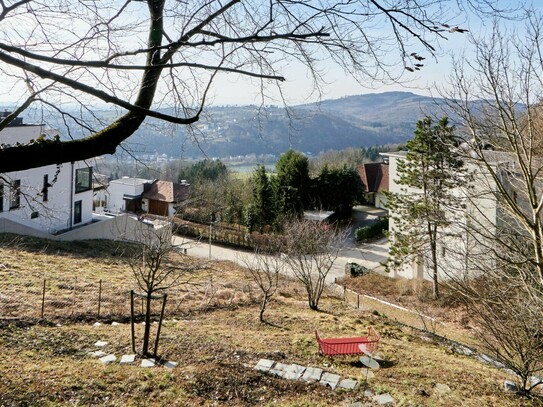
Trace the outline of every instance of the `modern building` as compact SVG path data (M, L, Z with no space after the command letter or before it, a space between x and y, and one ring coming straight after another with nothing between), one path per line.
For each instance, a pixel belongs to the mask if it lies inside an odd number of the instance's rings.
M485 168L479 165L476 160L471 161L465 160L466 173L471 175L466 178L466 183L457 187L452 193L460 199L462 204L457 210L449 209L449 216L450 224L440 232L437 250L438 254L439 278L444 279L461 276L472 276L481 269L481 263L491 267L495 259L489 255L488 247L492 245L491 241L485 242L483 236L493 237L504 226L504 214L498 203L495 192L495 185ZM425 251L423 246L419 253L405 257L401 268L391 269L391 277L401 277L411 279L431 279L429 251ZM398 177L398 162L406 159L406 151L380 153L388 159L389 175L389 193L394 194L404 194L416 196L420 191L397 183ZM485 155L485 159L493 167L493 171L503 177L510 177L511 154L489 151ZM391 239L394 239L394 233L399 227L395 220L396 216L393 208L389 208L389 229L391 233ZM485 232L477 234L477 240L473 236L476 228Z
M23 229L28 228L55 235L92 222L92 180L93 176L92 167L84 161L80 161L0 174L0 232L17 232L17 224ZM17 118L0 132L0 143L8 145L31 143L41 138L53 138L57 133L46 129L40 124L24 124L22 118ZM0 112L0 119L5 117L11 112Z

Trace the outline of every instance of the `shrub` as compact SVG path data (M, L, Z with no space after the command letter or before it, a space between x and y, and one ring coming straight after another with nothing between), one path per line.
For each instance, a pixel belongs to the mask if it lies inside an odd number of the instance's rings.
M370 225L359 228L356 231L356 237L357 241L366 240L382 234L384 230L388 230L389 222L388 217L382 217Z

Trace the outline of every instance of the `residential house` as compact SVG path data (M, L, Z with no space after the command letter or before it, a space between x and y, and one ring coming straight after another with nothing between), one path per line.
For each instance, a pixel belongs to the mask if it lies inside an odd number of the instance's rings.
M92 167L83 161L79 161L0 174L0 231L18 233L37 233L57 234L92 222L92 180L93 176ZM55 136L54 132L47 130L40 124L23 124L23 118L17 118L0 132L0 144L13 145L17 143L26 144L42 138ZM0 112L0 119L5 117L11 112Z
M382 163L370 163L362 164L357 167L357 171L361 179L364 188L366 201L378 208L386 209L386 203L387 199L385 194L389 189L389 166L387 161Z
M186 183L175 183L167 181L155 180L149 180L141 178L137 178L123 177L123 178L110 181L107 190L107 196L99 199L106 202L106 211L113 213L124 213L126 212L139 214L146 213L162 216L173 216L176 212L177 206L188 198L190 185Z
M490 238L503 226L504 215L494 195L495 185L485 169L477 164L476 160L470 161L465 161L467 173L471 174L470 180L451 192L461 199L463 204L460 208L455 210L449 209L450 225L442 230L438 242L439 279L448 278L455 276L474 274L475 270L472 266L476 260L480 266L483 261L490 268L495 260L490 257L487 249L491 246L484 241L483 234L476 239L468 232L469 228L478 228L485 231L484 235ZM410 279L432 279L429 264L429 252L422 251L416 255L406 259L402 267L391 271L391 277L402 277ZM406 159L407 151L380 153L388 159L389 177L389 193L404 194L417 194L421 191L398 184L398 162ZM485 156L497 172L506 177L509 173L507 169L512 159L510 154L488 151ZM392 238L395 231L398 227L394 220L395 214L389 209L390 219L389 226Z
M186 183L181 184L167 181L155 180L150 186L147 191L143 193L143 203L146 208L147 213L152 214L169 217L175 215L179 204L187 200L189 196L190 185Z

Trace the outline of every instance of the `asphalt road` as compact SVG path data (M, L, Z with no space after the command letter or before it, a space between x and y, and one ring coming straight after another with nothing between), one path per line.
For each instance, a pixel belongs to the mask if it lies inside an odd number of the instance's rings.
M346 245L341 251L327 277L326 281L329 285L334 282L336 277L340 277L344 275L345 271L345 264L350 261L354 261L371 270L379 272L384 272L384 268L381 263L387 260L388 248L388 242L386 238L381 239L370 243L358 244L354 238L354 230L358 227L366 225L385 213L383 210L370 207L355 207L353 217L354 222L351 235ZM213 260L226 261L231 261L242 266L245 266L244 260L250 259L252 254L248 252L211 244L207 241L200 241L183 237L174 236L174 244L187 249L187 254L195 257ZM292 271L285 267L284 270L285 274L292 276Z

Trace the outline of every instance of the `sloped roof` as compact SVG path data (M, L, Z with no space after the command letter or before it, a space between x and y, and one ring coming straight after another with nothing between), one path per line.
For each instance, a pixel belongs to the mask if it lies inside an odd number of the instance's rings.
M388 191L389 185L389 168L388 164L382 163L367 163L359 165L357 169L360 176L362 182L367 192L375 192Z
M172 203L182 202L188 198L189 190L189 186L171 182L169 181L164 181L158 180L152 183L149 190L145 192L142 196L150 200Z

